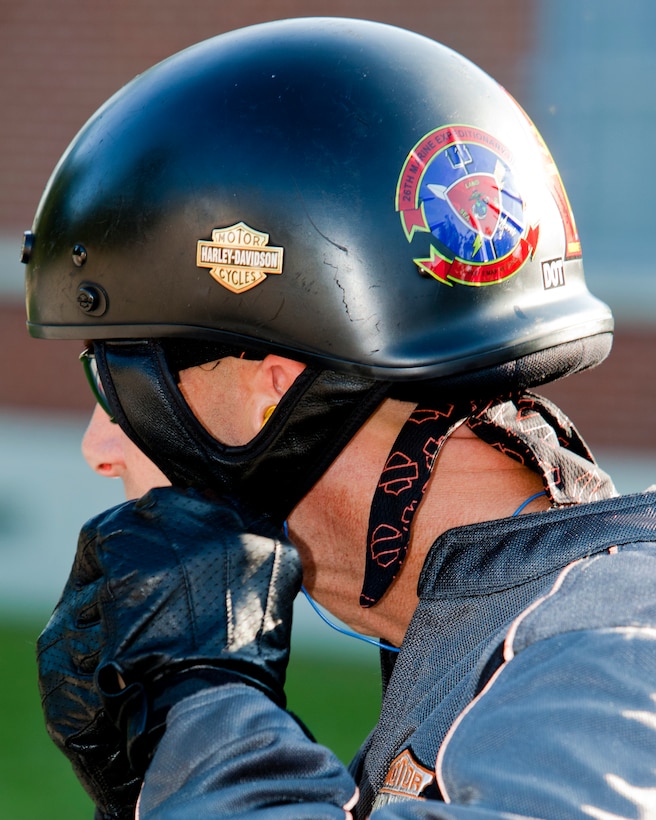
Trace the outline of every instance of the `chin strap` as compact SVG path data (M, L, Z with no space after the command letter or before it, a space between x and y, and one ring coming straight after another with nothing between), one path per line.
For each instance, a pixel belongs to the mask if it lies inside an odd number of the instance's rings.
M120 342L95 342L94 349L102 383L116 420L127 435L177 486L189 486L239 498L257 512L265 515L280 526L298 501L306 494L384 398L389 384L361 377L306 367L284 396L268 422L252 441L241 447L227 447L211 436L195 417L181 394L161 344L157 339Z
M615 487L607 474L599 468L590 450L570 420L551 402L535 394L524 393L518 396L500 398L479 404L467 402L415 409L401 430L390 452L373 499L369 524L364 581L360 601L362 607L370 607L379 602L400 571L408 550L413 519L421 502L441 448L454 430L464 423L480 438L498 450L541 475L545 493L553 505L584 503L617 495Z
M450 434L462 424L472 409L471 401L430 408L416 408L401 429L387 459L372 501L368 531L364 582L360 597L360 606L364 608L372 607L379 602L400 571L407 553L411 532L412 521L422 499L440 451Z

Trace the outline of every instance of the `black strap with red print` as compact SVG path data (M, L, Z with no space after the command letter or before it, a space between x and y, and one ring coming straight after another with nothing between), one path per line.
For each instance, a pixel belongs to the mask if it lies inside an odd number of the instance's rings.
M614 485L605 472L598 467L589 449L572 423L554 404L535 394L525 393L518 396L506 397L478 405L466 402L429 408L417 407L402 428L391 450L374 495L370 515L364 581L359 604L366 608L378 603L400 571L408 550L412 521L420 504L441 448L454 429L464 423L480 438L501 452L529 467L542 476L546 494L553 505L582 503L616 495Z

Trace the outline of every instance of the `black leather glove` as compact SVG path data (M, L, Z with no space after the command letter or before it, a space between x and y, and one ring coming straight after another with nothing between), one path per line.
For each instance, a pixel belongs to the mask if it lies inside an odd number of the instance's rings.
M164 730L166 715L173 703L202 688L237 680L258 687L284 708L284 683L289 652L293 602L301 583L302 569L296 549L278 539L279 532L266 522L194 491L169 487L153 490L138 501L123 505L96 522L89 559L104 581L99 599L104 639L95 680L106 710L123 735L132 766L142 774Z
M87 559L95 532L84 528L81 534L72 571L61 598L37 643L40 692L49 735L62 752L68 757L79 780L97 807L96 816L99 820L127 820L133 818L142 780L130 766L121 733L107 715L94 683L94 675L103 641L98 599L102 582L97 573L95 559L92 566Z

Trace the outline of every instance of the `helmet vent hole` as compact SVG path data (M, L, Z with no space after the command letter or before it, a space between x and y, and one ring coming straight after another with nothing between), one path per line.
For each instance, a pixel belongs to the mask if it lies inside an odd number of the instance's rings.
M87 259L87 251L85 247L81 244L77 244L73 246L72 255L72 259L74 264L78 267L82 267L86 263Z

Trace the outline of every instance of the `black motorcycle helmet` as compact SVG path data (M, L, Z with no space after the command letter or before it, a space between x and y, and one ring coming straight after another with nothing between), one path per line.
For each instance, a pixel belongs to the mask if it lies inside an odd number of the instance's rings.
M567 197L550 154L529 119L502 87L465 58L422 36L379 23L348 19L308 18L262 24L215 37L167 59L122 88L84 126L56 167L24 243L29 331L34 337L93 340L105 390L121 427L175 482L242 494L263 512L281 522L386 395L422 401L437 391L479 398L524 389L600 363L611 348L612 318L609 309L589 293L584 280L580 244ZM245 447L226 447L209 436L191 414L175 383L180 367L244 351L255 357L274 352L308 364L261 433Z

